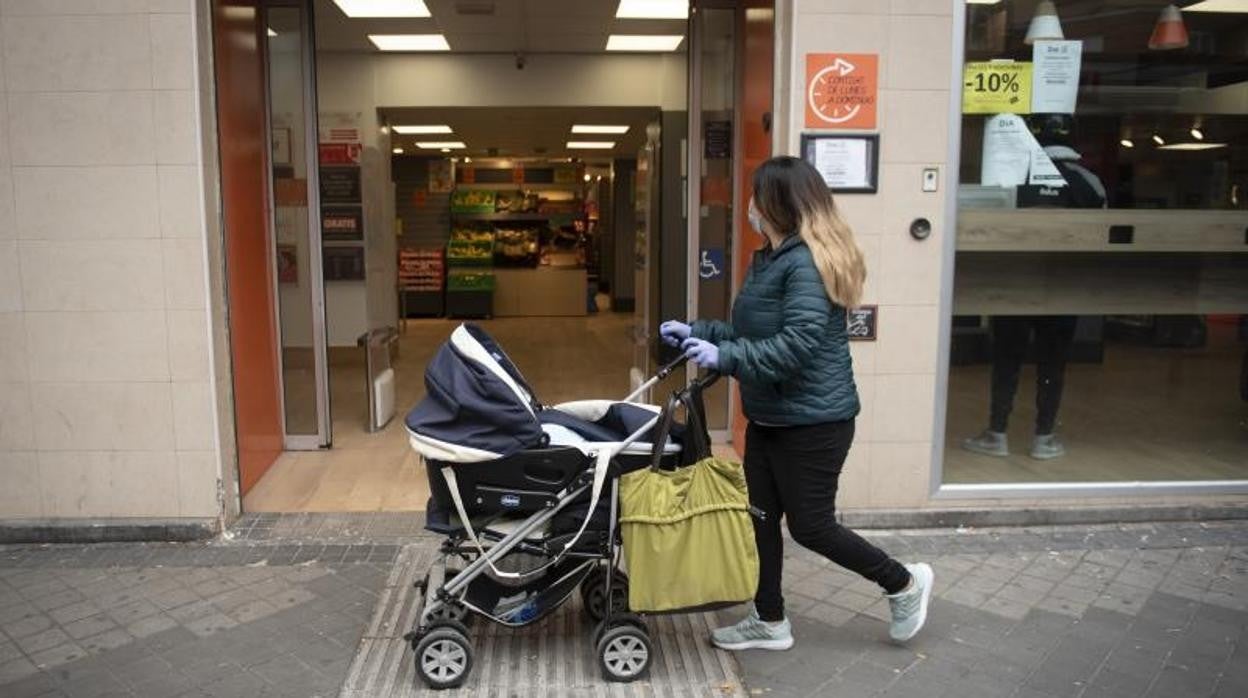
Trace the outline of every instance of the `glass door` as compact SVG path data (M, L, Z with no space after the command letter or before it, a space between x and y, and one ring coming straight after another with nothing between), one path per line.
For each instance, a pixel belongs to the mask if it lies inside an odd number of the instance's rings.
M327 366L317 155L317 118L310 6L302 0L269 0L264 6L267 33L266 82L270 143L270 195L276 306L280 336L279 355L281 369L285 446L289 450L310 450L329 446L331 438Z
M659 183L657 175L660 151L660 128L657 121L647 128L647 142L637 154L636 170L632 173L633 181L635 233L633 255L634 291L634 351L630 379L631 387L635 389L648 379L654 370L652 347L657 326L657 285L653 283L658 267L654 255L658 247L653 237L657 228L656 194ZM651 396L643 394L642 399L649 401Z
M733 287L732 270L734 218L738 194L734 183L736 139L737 27L737 3L727 0L702 0L691 3L690 18L688 192L689 209L688 246L690 263L687 294L688 317L728 320ZM731 422L731 393L728 381L720 381L706 394L707 426L717 440L726 440Z

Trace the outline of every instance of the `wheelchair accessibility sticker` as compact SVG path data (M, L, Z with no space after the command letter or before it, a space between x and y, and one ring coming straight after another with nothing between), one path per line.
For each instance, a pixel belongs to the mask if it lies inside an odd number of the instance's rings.
M709 248L701 250L699 266L699 275L701 279L710 280L722 277L725 264L724 251L722 248Z

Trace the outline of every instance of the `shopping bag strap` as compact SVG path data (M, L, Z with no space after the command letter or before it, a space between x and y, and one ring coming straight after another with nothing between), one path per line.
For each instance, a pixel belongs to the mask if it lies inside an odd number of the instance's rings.
M686 423L682 446L681 462L687 464L699 461L711 455L710 439L705 426L705 413L701 390L710 382L696 381L683 390L674 392L667 403L652 441L651 470L660 470L665 445L669 439L675 423L676 413L681 406L685 407Z

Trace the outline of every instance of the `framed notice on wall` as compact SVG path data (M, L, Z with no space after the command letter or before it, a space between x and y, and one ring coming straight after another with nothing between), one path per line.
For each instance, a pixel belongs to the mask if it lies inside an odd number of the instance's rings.
M878 306L873 305L865 305L846 310L847 334L850 341L875 341L877 337Z
M801 156L818 171L831 191L839 193L877 193L878 186L879 134L802 134L801 139Z

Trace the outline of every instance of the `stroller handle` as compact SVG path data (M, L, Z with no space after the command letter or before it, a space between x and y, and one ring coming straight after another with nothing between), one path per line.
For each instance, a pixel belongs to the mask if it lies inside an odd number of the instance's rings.
M661 367L655 375L647 380L631 393L622 400L622 402L633 402L640 396L652 387L669 376L679 368L689 361L689 358L682 354L667 364Z

